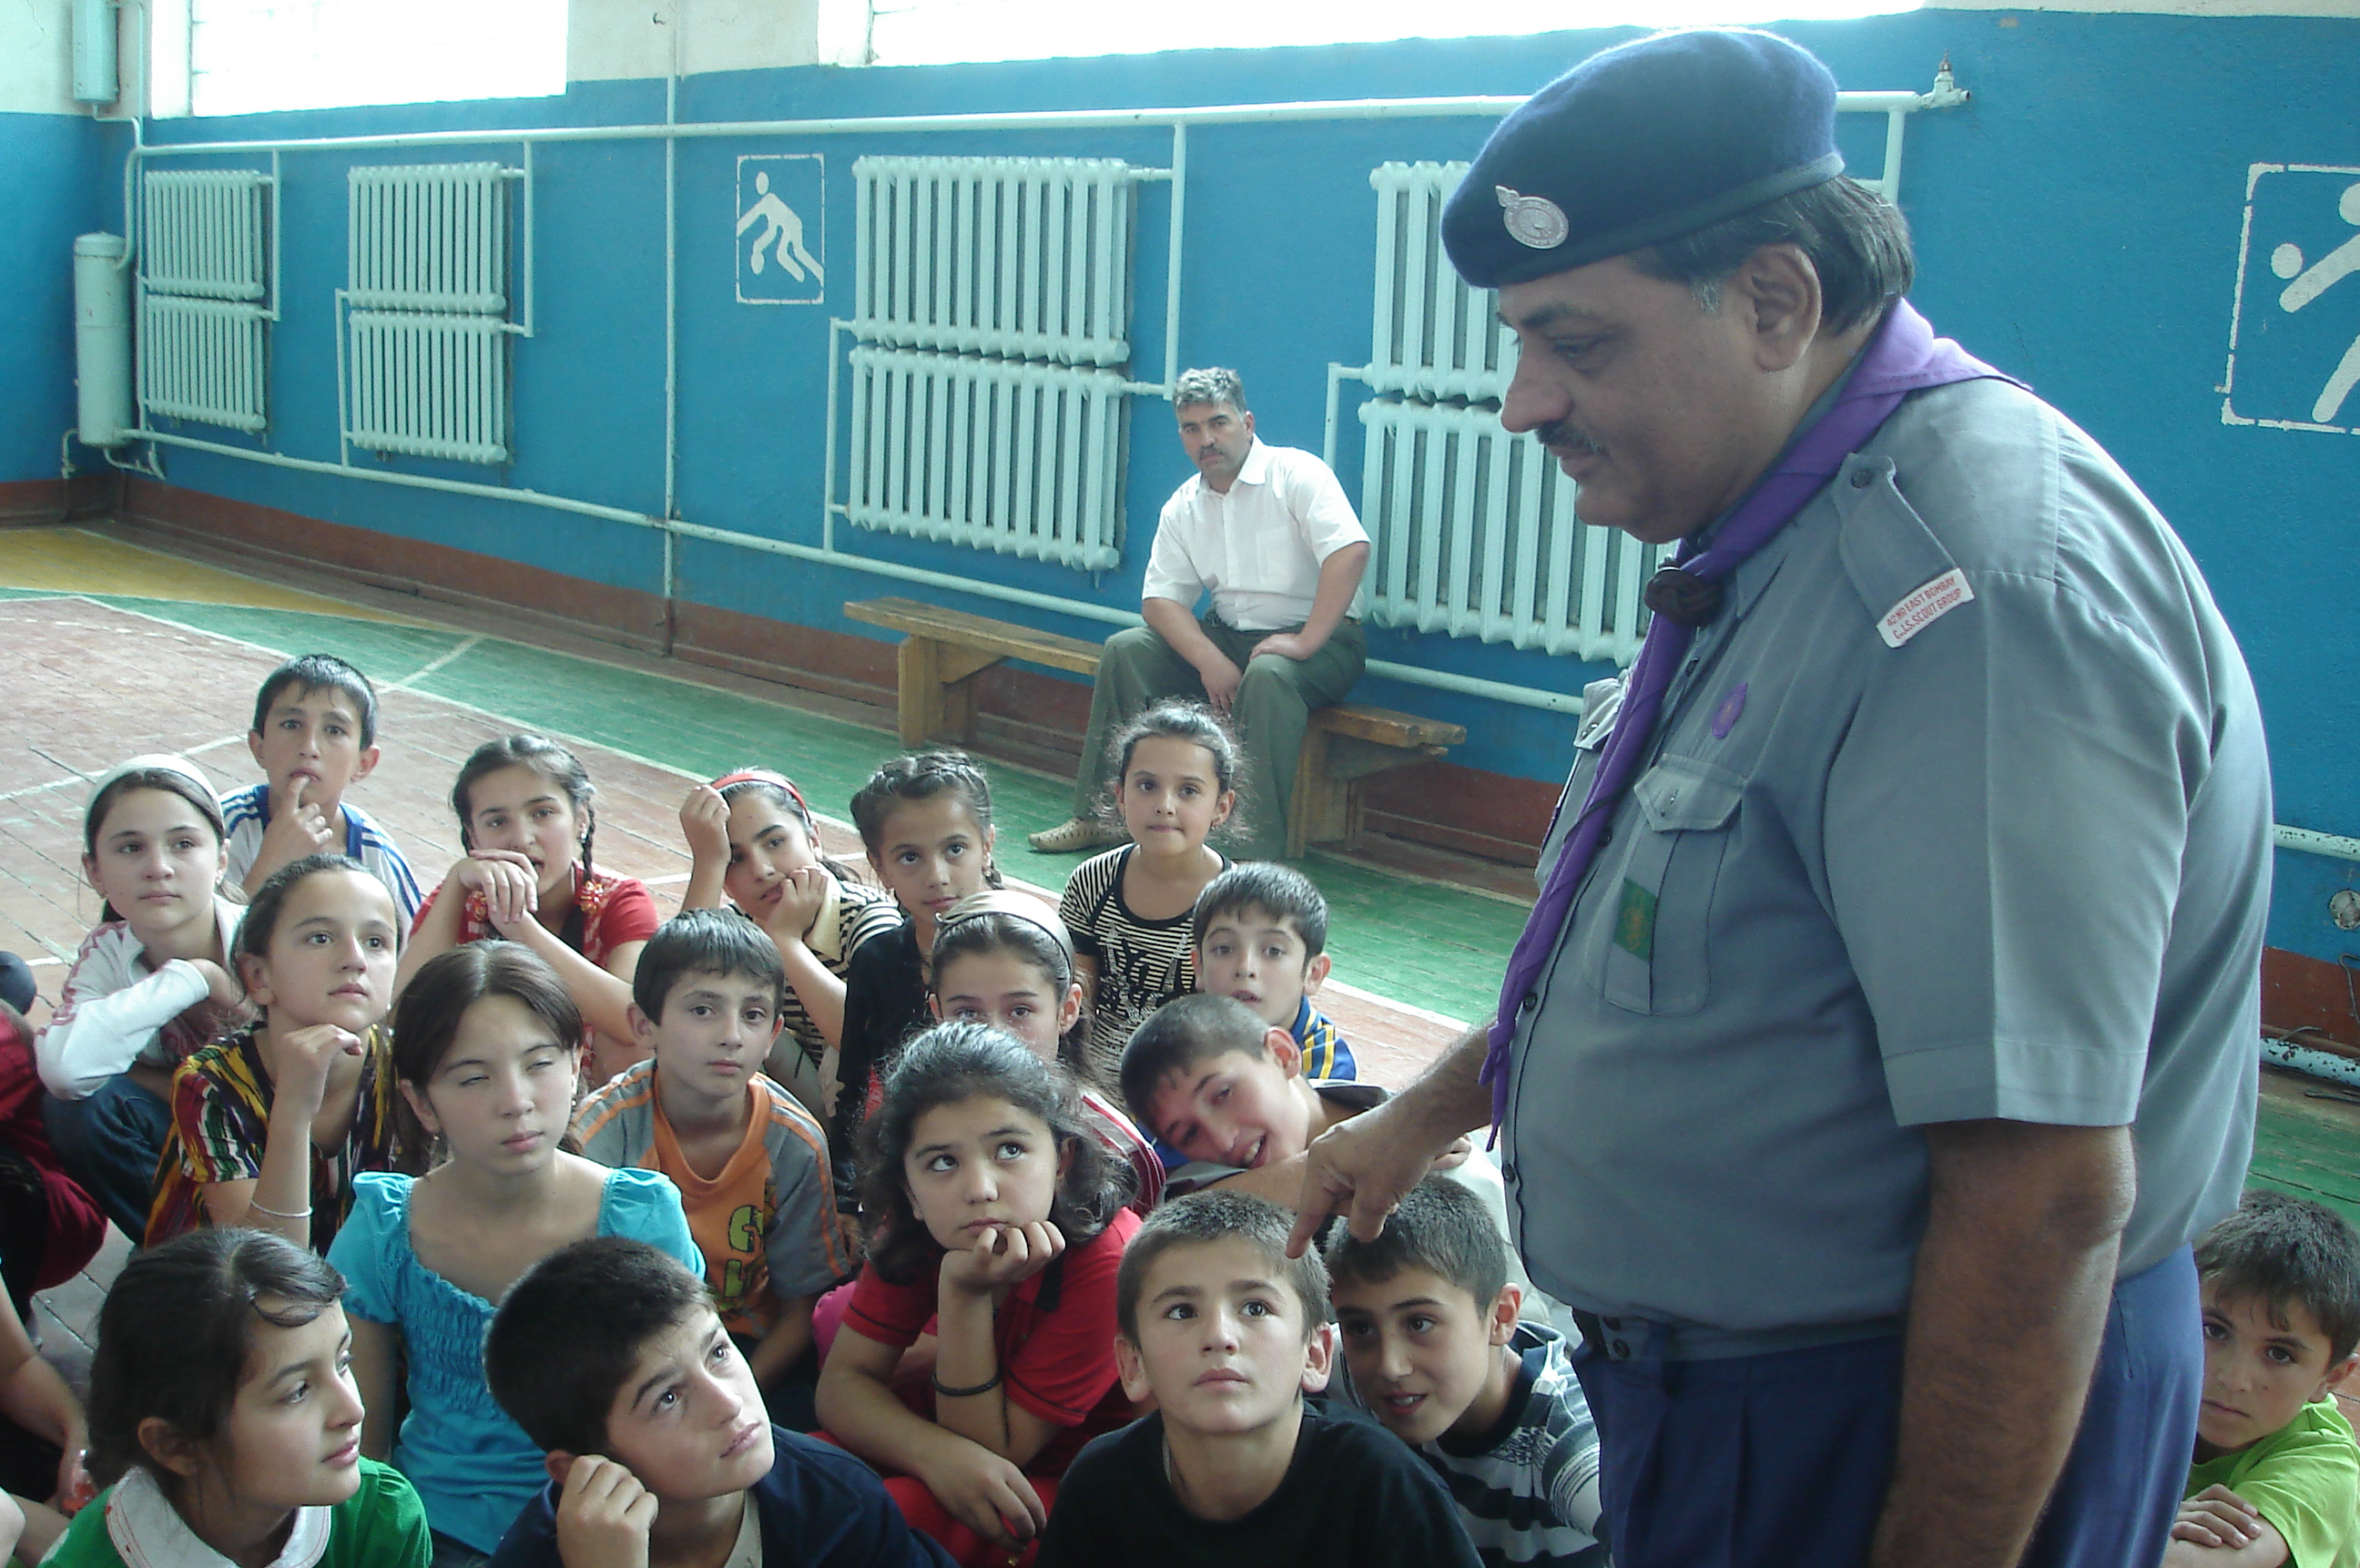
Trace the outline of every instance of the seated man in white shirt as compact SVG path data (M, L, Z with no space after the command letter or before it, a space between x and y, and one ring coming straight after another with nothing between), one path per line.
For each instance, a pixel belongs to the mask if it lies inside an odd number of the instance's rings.
M1163 509L1142 587L1143 625L1110 636L1099 663L1070 821L1030 838L1035 850L1064 853L1121 841L1122 832L1101 819L1109 735L1161 697L1200 696L1234 725L1249 762L1249 780L1238 809L1238 858L1276 859L1284 852L1294 773L1311 709L1341 700L1363 671L1366 641L1352 610L1370 553L1368 537L1331 470L1315 454L1260 443L1236 372L1222 367L1186 370L1177 381L1175 401L1179 435L1199 472L1181 486ZM1209 591L1210 606L1201 619L1193 613L1200 595Z

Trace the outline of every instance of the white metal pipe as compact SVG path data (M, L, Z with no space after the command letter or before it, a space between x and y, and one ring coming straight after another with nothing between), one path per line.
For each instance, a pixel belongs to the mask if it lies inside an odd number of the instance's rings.
M2341 836L2281 825L2274 827L2275 840L2278 847L2331 858L2360 862L2360 838Z
M1175 121L1172 125L1171 181L1167 250L1167 280L1164 384L1167 399L1172 396L1181 371L1179 357L1179 330L1187 161L1186 121Z
M2294 1040L2264 1036L2260 1045L2260 1056L2265 1062L2290 1069L2307 1075L2360 1089L2360 1064L2344 1056L2306 1047Z

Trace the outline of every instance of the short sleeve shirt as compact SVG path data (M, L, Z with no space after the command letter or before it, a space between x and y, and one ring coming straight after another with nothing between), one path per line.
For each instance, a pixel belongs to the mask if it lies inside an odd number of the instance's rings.
M581 938L576 948L587 961L603 966L608 955L619 947L650 938L661 923L655 903L645 883L638 879L596 872L575 880L574 904L582 917ZM487 905L480 893L469 893L463 914L460 941L493 940L499 934L489 919ZM412 925L413 931L431 910L442 889L439 885L428 893Z
M2360 1568L2360 1448L2352 1427L2330 1398L2326 1402L2304 1405L2288 1425L2245 1448L2192 1466L2184 1496L2192 1497L2214 1484L2225 1486L2251 1503L2288 1542L2289 1568Z
M1543 1288L1598 1313L1742 1331L1898 1319L1928 1208L1925 1124L1976 1118L2134 1128L2139 1195L2121 1250L2125 1275L2157 1263L2234 1204L2251 1145L2260 949L2271 869L2269 784L2256 698L2241 656L2192 560L2160 516L2092 439L2020 388L1985 379L1917 393L1728 584L1721 615L1699 632L1519 1031L1502 1148L1522 1251ZM1944 579L1969 591L1928 620L1896 613L1918 590ZM1543 856L1551 864L1577 812L1562 806ZM1566 796L1579 804L1596 764L1584 754Z
M158 1162L157 1192L144 1242L153 1247L191 1228L213 1223L203 1199L203 1189L214 1183L258 1179L266 1149L274 1090L255 1034L251 1029L191 1055L176 1070L172 1086L172 1124ZM350 1127L344 1143L333 1151L311 1147L311 1232L313 1249L325 1253L353 1201L355 1177L358 1172L390 1168L400 1152L400 1117L387 1033L371 1028L366 1038Z
M700 1252L716 1310L730 1332L759 1338L776 1320L780 1300L817 1296L852 1274L837 1223L825 1135L816 1121L781 1087L759 1072L747 1086L748 1118L742 1140L720 1172L707 1179L689 1165L662 1106L653 1058L636 1065L591 1094L576 1111L572 1130L585 1157L602 1164L661 1171L679 1188L686 1218Z
M1098 1237L1062 1255L1054 1263L1014 1287L996 1309L993 1326L996 1354L1009 1399L1061 1429L1026 1469L1054 1478L1090 1439L1131 1421L1132 1410L1120 1387L1113 1345L1117 1324L1115 1284L1122 1253L1142 1222L1136 1213L1125 1208ZM847 1310L845 1324L877 1343L904 1349L914 1342L936 1310L937 1282L930 1270L907 1286L888 1283L870 1266L863 1269Z
M1071 934L1076 953L1093 959L1098 970L1096 993L1090 1000L1090 1029L1084 1069L1090 1081L1105 1091L1119 1091L1120 1059L1131 1034L1157 1007L1196 988L1191 911L1159 921L1134 914L1123 898L1124 873L1136 845L1125 844L1086 861L1070 876L1059 902L1059 915ZM1231 863L1222 856L1222 870Z
M436 1530L480 1552L492 1552L515 1517L546 1482L541 1452L495 1402L486 1382L481 1349L496 1307L422 1266L410 1245L410 1205L414 1179L390 1173L358 1176L353 1211L330 1250L329 1260L347 1280L344 1304L350 1315L395 1328L401 1339L408 1409L397 1436L392 1460L421 1496ZM694 1270L703 1266L672 1181L658 1173L625 1168L609 1173L602 1198L596 1234L627 1236L659 1247Z
M1214 612L1224 624L1240 630L1277 630L1302 625L1311 612L1320 565L1337 550L1369 538L1331 470L1317 455L1297 449L1267 445L1256 439L1227 494L1207 489L1199 475L1185 482L1164 507L1143 581L1142 596L1194 607L1201 592L1210 590Z
M423 901L415 876L398 845L377 821L357 806L348 801L340 805L347 827L342 853L361 863L390 893L405 929L413 923ZM236 790L220 797L227 835L224 844L224 879L231 883L241 883L258 857L270 816L268 785L266 782Z

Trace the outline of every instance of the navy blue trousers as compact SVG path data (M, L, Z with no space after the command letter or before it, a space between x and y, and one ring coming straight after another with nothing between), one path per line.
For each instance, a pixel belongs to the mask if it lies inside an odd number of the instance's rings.
M1601 1435L1603 1522L1617 1568L1851 1568L1864 1562L1890 1480L1898 1420L1903 1343L1895 1335L1800 1350L1705 1361L1613 1360L1585 1345L1574 1361ZM2191 1461L2203 1360L2197 1279L2188 1248L2116 1285L2092 1389L2073 1450L2027 1556L2026 1568L2151 1568L2160 1561Z
M171 1110L164 1100L138 1085L126 1074L117 1074L84 1099L70 1101L44 1094L43 1109L46 1130L62 1168L137 1245L144 1238L148 1211L155 1197L157 1165L171 1126Z

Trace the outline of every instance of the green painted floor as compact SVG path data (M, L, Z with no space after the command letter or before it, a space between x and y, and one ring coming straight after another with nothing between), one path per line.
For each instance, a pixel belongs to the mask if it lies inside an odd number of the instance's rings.
M85 595L101 602L279 652L333 651L380 679L707 776L755 758L789 768L822 813L844 819L846 801L894 744L891 733L737 694L453 630L298 611L122 596ZM1505 957L1523 924L1523 909L1499 899L1406 880L1336 856L1316 855L1309 868L1330 901L1337 979L1394 1001L1461 1020L1484 1016L1494 1003ZM2252 1182L2318 1197L2360 1223L2360 1110L2340 1102L2304 1098L2301 1083L2274 1080L2261 1105ZM1022 844L1024 833L1065 818L1067 784L998 762L993 764L1003 864L1013 874L1044 887L1059 887L1075 861L1034 855ZM0 588L0 598L40 597L56 590Z

